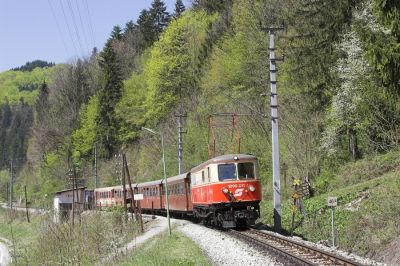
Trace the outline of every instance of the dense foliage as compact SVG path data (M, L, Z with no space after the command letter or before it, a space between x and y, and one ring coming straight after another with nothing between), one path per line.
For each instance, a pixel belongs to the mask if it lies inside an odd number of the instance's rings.
M48 62L41 60L34 60L36 61L28 62L24 65L20 67L14 68L11 70L18 71L27 71L29 72L36 68L42 68L55 66L55 63Z
M0 74L1 123L0 128L2 154L0 164L3 168L12 157L22 157L28 159L17 180L20 189L23 183L32 184L29 188L37 199L67 184L66 171L75 166L79 166L79 177L89 188L93 186L93 164L95 146L99 168L100 184L119 184L114 155L123 152L127 153L134 181L161 178L160 139L141 130L145 126L161 133L165 139L168 176L177 174L177 113L186 113L184 144L184 171L208 158L208 146L211 135L217 140L216 154L236 152L238 143L232 136L240 130L241 152L256 154L260 159L260 175L264 184L265 199L270 199L271 167L270 126L268 88L269 84L268 33L262 29L268 26L284 25L285 31L276 33L277 57L285 56L285 61L278 64L278 84L281 154L281 160L285 167L282 197L290 196L289 178L308 176L316 188L316 195L332 190L331 183L341 164L350 163L378 153L384 153L400 145L400 48L399 1L367 0L330 0L302 1L292 0L222 1L196 0L187 11L181 1L176 1L175 10L171 17L163 1L154 0L149 8L142 11L136 22L130 21L122 28L116 25L102 51L94 50L91 57L67 66L34 69L30 72L8 71ZM207 122L208 114L237 113L248 115L240 117L238 125L234 130L220 127L210 134ZM20 128L29 134L23 137ZM221 124L231 123L222 119Z

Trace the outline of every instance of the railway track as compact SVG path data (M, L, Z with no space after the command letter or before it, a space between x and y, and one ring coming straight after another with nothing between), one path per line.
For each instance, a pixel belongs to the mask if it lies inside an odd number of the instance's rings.
M253 229L250 229L246 231L240 231L232 230L228 231L228 234L257 246L261 249L275 254L284 265L349 265L347 266L353 265L359 266L363 265L358 263L337 255L300 243L266 232Z

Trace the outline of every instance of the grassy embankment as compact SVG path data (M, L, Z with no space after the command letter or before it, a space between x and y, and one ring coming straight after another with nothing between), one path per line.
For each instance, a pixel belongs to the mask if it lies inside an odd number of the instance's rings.
M25 212L17 212L11 224L8 211L0 208L0 236L8 239L14 244L10 249L15 264L21 265L53 265L66 264L93 265L125 244L133 239L137 232L135 224L123 222L123 218L120 211L104 212L82 216L81 224L77 220L73 228L70 222L61 225L53 224L51 215L37 216L31 216L31 223L26 222ZM121 265L164 265L212 265L191 240L178 233L174 233L170 238L164 235L158 236L150 240L132 254L122 258L117 258ZM15 256L18 262L15 263Z
M9 251L12 256L14 261L16 256L18 263L18 259L26 253L27 249L31 246L35 244L36 237L38 233L37 229L44 217L30 215L30 223L27 222L26 216L25 212L18 212L20 211L14 213L14 219L10 223L10 211L2 208L0 208L0 236L9 240L14 244Z
M295 230L295 234L300 235L313 242L324 240L331 242L331 214L330 209L327 205L327 197L332 196L338 197L338 205L335 209L336 244L342 249L364 256L378 258L380 254L390 242L400 235L400 177L400 151L394 151L389 153L347 164L340 169L335 177L329 180L330 186L328 192L303 201L306 215L303 224ZM289 231L291 227L291 209L292 200L285 200L282 205L282 223L284 228ZM263 221L269 223L273 220L271 212L274 204L270 201L264 201L263 206L264 213ZM300 220L301 215L297 214L296 221Z
M117 266L140 265L206 265L212 265L212 263L192 241L180 233L175 231L170 237L165 233L150 240L138 249L132 254L128 256L116 264Z

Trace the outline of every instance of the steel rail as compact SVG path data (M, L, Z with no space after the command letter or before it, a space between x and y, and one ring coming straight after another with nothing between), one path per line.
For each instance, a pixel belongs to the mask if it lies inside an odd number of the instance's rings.
M284 257L297 265L336 265L357 266L361 266L361 264L338 255L303 244L271 233L253 229L251 229L242 232L231 230L230 233L238 237L272 251L277 254ZM279 243L282 247L275 245Z
M311 262L305 260L299 257L297 257L283 249L277 247L269 244L242 232L237 231L232 229L227 232L231 235L232 235L237 238L242 239L246 241L256 245L263 249L273 253L274 254L278 257L277 259L279 260L279 257L283 257L286 260L281 262L285 264L286 265L288 265L286 261L290 261L293 265L301 265L305 266L314 265L318 265Z

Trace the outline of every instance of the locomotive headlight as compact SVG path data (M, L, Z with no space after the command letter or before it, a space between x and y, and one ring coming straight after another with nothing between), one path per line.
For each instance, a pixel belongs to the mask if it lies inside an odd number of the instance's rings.
M228 194L229 190L228 188L224 187L223 189L222 187L222 191L224 194Z
M250 191L253 192L257 189L252 185L250 185L249 188Z

